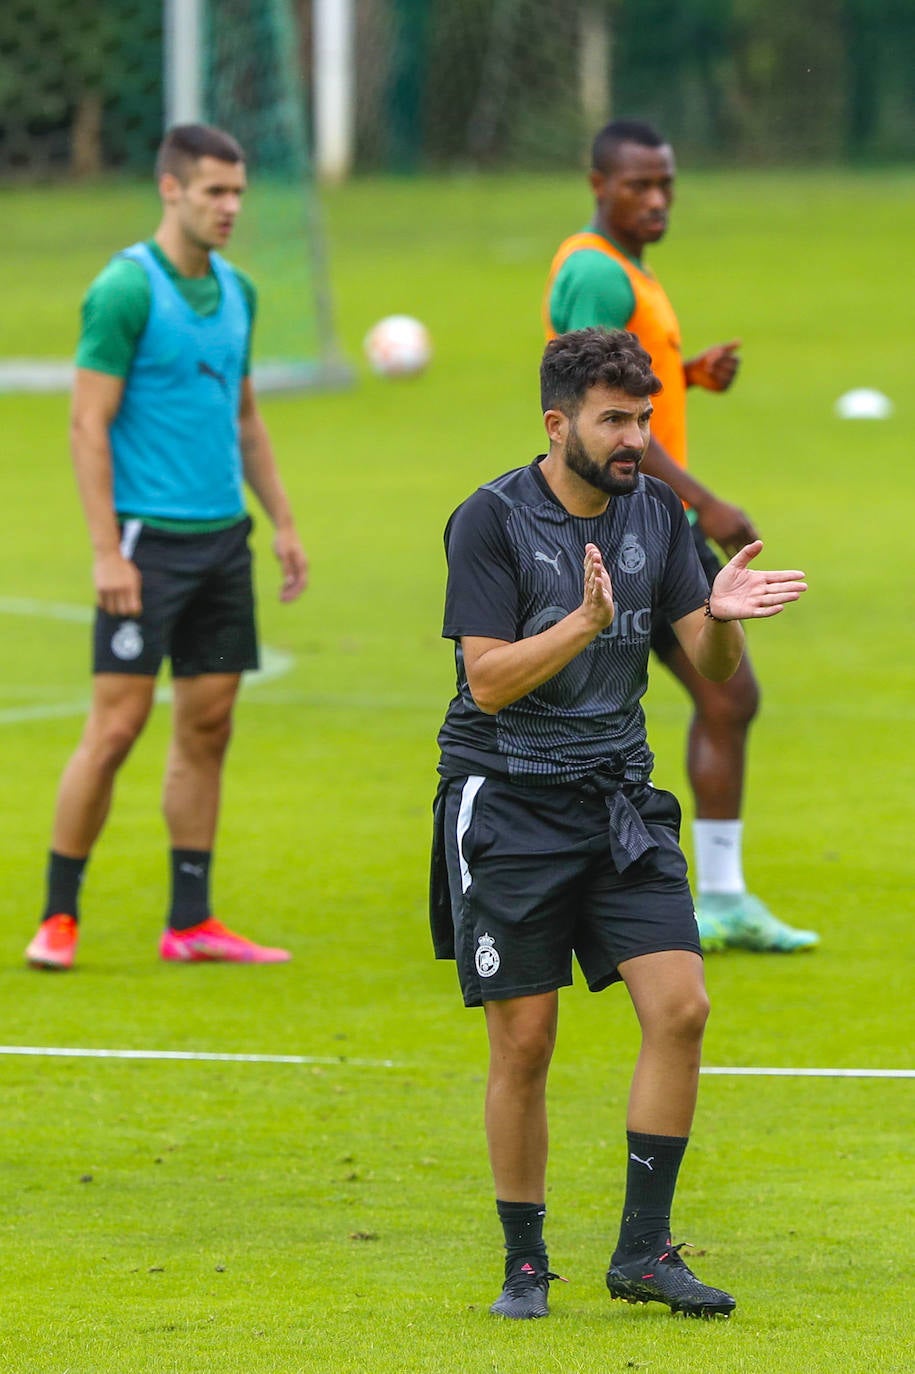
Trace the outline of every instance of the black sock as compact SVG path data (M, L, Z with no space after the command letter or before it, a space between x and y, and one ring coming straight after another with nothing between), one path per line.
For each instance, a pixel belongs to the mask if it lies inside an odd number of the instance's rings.
M172 848L171 853L171 903L167 924L172 930L186 930L201 923L210 916L209 876L212 856L211 851Z
M497 1199L496 1204L499 1217L503 1227L506 1254L505 1267L506 1276L521 1268L525 1261L540 1261L533 1266L544 1271L548 1268L546 1249L543 1238L543 1223L546 1212L544 1204L502 1201Z
M67 914L78 920L78 901L79 891L88 857L80 858L68 857L50 850L47 871L47 900L42 919L44 921L57 914Z
M627 1131L628 1155L626 1194L619 1237L612 1262L616 1263L638 1255L659 1255L670 1242L670 1217L679 1168L688 1142L687 1138L650 1135Z

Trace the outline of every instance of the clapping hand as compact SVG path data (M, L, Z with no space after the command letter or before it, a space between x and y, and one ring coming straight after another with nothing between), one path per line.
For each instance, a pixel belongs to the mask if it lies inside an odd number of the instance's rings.
M807 587L803 572L796 570L765 571L753 569L749 566L763 548L762 541L756 540L742 548L720 571L714 580L709 599L709 611L714 619L723 621L766 618L776 615L789 603L798 600Z
M583 598L582 607L592 618L598 622L599 628L605 628L611 624L614 618L615 610L611 580L599 550L595 544L589 543L585 545Z

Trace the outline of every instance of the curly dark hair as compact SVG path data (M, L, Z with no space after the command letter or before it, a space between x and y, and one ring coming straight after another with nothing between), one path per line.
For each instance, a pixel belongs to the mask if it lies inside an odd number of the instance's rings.
M652 370L651 359L634 334L628 331L599 328L586 328L559 335L547 344L541 362L540 374L542 410L558 409L571 418L576 415L587 391L598 384L622 390L632 396L640 398L656 394L663 386Z
M183 183L187 180L189 165L204 157L210 157L223 162L234 164L246 161L244 151L236 139L221 129L203 124L185 124L170 127L160 145L155 163L155 173L157 181L164 173L170 173Z

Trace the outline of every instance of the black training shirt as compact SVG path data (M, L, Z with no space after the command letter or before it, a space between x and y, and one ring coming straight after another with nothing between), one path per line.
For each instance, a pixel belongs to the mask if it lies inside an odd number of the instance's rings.
M458 687L439 735L442 773L507 774L517 781L539 784L573 782L591 773L606 759L625 757L625 778L634 782L649 781L653 763L640 702L646 690L652 619L659 611L674 622L702 605L709 590L680 501L665 483L642 474L632 495L612 498L600 517L574 517L555 498L540 470L538 460L482 486L453 513L444 534L449 569L442 636L454 639ZM492 716L479 711L468 688L459 639L463 636L480 636L514 642L549 628L582 604L584 548L589 541L599 547L612 581L616 611L614 621L553 678Z

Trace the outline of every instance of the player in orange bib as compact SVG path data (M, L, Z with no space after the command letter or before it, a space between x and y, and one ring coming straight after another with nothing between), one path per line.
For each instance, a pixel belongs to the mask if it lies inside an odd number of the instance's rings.
M711 583L721 563L707 541L714 541L729 557L759 535L746 513L716 496L687 470L686 392L694 384L715 392L729 389L739 368L739 340L717 345L684 362L677 316L662 287L643 262L644 248L665 236L673 195L676 165L670 144L650 125L637 120L613 120L594 139L589 180L597 201L591 225L562 242L553 258L542 306L547 337L591 326L630 329L648 352L664 390L654 398L650 443L641 470L666 481L687 506L697 550ZM651 646L688 692L695 708L689 731L687 765L695 801L694 840L697 915L704 950L732 947L786 952L813 947L819 941L815 932L795 929L774 916L760 899L747 891L743 874L741 813L748 730L759 705L759 688L746 654L736 674L725 683L711 683L695 673L666 621L655 621Z

